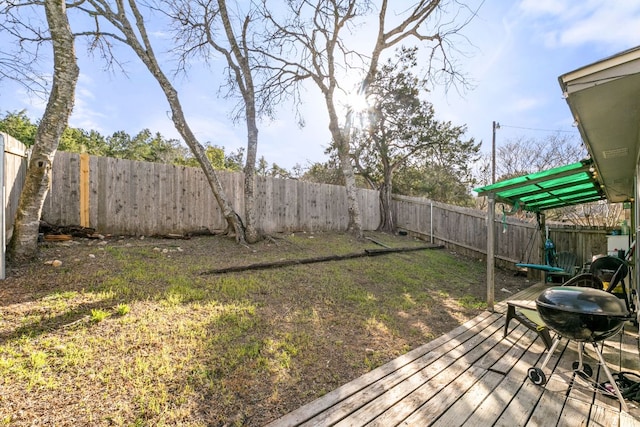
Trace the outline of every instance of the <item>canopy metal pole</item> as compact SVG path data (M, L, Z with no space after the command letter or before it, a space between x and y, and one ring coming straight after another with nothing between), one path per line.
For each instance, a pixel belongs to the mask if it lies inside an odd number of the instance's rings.
M495 193L489 193L488 196L487 232L487 309L490 311L494 311L494 300L495 278L495 223Z
M636 290L636 304L640 304L638 297L640 294L640 252L638 252L640 244L638 241L638 235L640 235L640 203L636 202L640 196L640 160L636 160L636 171L634 195L634 200L632 204L633 208L634 223L632 229L633 236L631 236L632 240L636 243L636 245L633 251L633 277L634 283L630 286ZM636 320L640 320L640 310L636 310Z

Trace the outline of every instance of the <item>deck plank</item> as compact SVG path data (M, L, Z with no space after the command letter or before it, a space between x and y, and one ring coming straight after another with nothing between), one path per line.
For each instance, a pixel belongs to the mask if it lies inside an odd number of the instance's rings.
M589 422L591 426L612 427L617 427L620 423L620 413L616 411L610 410L598 405L592 406L589 418Z
M640 427L640 409L635 402L627 402L630 408L629 413L621 412L619 401L594 390L593 383L606 381L591 344L586 345L584 359L594 370L593 380L575 379L572 364L578 358L576 342L563 339L544 370L548 380L546 386L537 386L527 379L527 370L542 363L547 351L538 335L516 321L504 338L506 302L499 302L494 313L485 312L454 330L354 380L270 423L271 427L308 425L313 426L416 426L532 426L551 425L568 426L581 425L615 427ZM624 370L640 372L637 327L631 326L622 337L605 341L603 348L604 359L613 373ZM548 285L538 284L511 296L520 301L533 301Z
M371 426L382 426L397 425L414 412L427 400L464 373L473 363L483 356L496 344L496 340L487 339L497 334L501 335L503 326L501 322L495 322L459 347L458 346L446 355L455 361L444 371L440 372L402 399L401 404L390 407L382 415L371 422Z
M547 377L547 384L543 387L538 387L543 391L535 409L543 408L545 410L534 410L529 421L533 425L555 425L560 421L573 381L573 372L572 367L573 361L577 358L576 354L568 340L563 339L558 347L551 360L554 361L544 370ZM526 381L526 385L535 387L530 381Z
M508 382L494 393L501 401L505 401L503 409L495 421L495 425L513 426L518 425L526 425L528 421L538 404L538 403L545 389L534 384L527 379L527 372L529 368L541 365L542 361L546 355L544 346L540 340L536 340L527 353L516 365L510 374ZM563 349L561 345L551 358L545 372L555 368ZM546 422L539 425L551 425Z
M593 373L592 377L583 378L578 374L573 372L573 365L579 361L578 346L576 342L569 342L567 349L563 357L562 374L566 376L568 383L567 397L574 400L585 403L586 407L586 414L588 418L590 408L594 401L594 391L595 381L597 377L598 369L598 360L590 357L585 348L590 344L586 344L583 353L583 364L588 365L591 369ZM565 411L571 411L577 404L566 406L561 417L563 417Z
M268 424L269 427L276 427L297 426L339 403L352 395L374 383L380 379L432 351L436 351L440 347L451 341L457 342L465 339L465 336L470 335L470 331L486 322L497 322L500 317L497 313L486 312L456 328L449 333L433 340L385 364L303 406Z
M465 393L485 375L488 371L480 367L472 366L457 377L446 386L441 389L436 398L430 398L399 425L406 426L414 426L429 425L457 401L458 398Z
M391 388L384 393L369 401L366 405L362 406L352 413L351 412L349 419L344 423L348 424L364 425L378 414L395 405L403 399L414 390L441 372L445 372L456 361L447 356L441 356L432 364L406 379L395 387ZM326 425L327 421L333 421L325 417L321 416L313 419L308 423L303 425ZM339 421L336 425L340 426Z
M439 398L431 399L404 421L402 425L425 425L429 424L447 426L461 425L466 421L464 414L472 414L476 409L504 378L506 373L525 351L514 343L505 340L501 340L495 347L477 362L473 366L481 369L481 374L474 384L458 384L454 381L438 393L438 396L445 395L445 399ZM511 335L516 338L516 342L520 341L525 336L528 329L521 324ZM499 370L494 369L496 365L500 366Z
M477 407L473 413L469 414L469 420L472 420L480 425L493 425L500 417L506 408L520 389L524 380L527 376L527 371L540 357L539 353L544 347L540 344L540 340L534 340L538 336L529 330L521 339L513 345L520 350L521 355L500 383L484 401ZM537 346L531 344L535 342Z
M590 425L589 420L590 404L586 403L586 402L568 397L565 401L562 412L557 424L558 427L565 427L586 426Z
M483 331L500 328L500 318L496 316L489 316L456 337L447 341L422 357L412 361L400 369L378 380L369 387L361 390L318 415L306 421L303 425L325 425L337 422L346 416L352 414L350 419L360 422L366 422L358 418L361 413L378 413L391 406L432 377L451 365L456 360L447 353L459 347L467 348L474 347L479 340L477 336L482 336ZM369 402L363 407L363 402Z
M638 418L634 417L630 414L625 412L621 412L620 415L620 427L636 427L640 426L640 421Z
M487 371L484 376L465 392L466 393L451 406L445 410L442 414L431 426L448 427L456 427L463 426L467 418L465 414L471 414L487 397L498 385L505 378L503 374L491 371Z

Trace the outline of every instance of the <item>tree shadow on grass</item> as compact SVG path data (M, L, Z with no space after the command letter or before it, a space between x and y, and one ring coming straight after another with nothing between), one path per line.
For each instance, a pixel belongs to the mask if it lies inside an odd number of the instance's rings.
M45 318L40 318L42 310L38 309L21 313L25 318L34 317L38 318L37 320L29 321L22 325L12 329L0 331L0 345L3 345L10 341L18 339L24 336L31 338L36 338L41 335L63 329L85 325L89 325L97 321L92 319L92 314L93 310L102 310L107 312L111 310L116 302L116 298L111 299L103 300L87 303L82 303L72 309L50 317L44 314Z

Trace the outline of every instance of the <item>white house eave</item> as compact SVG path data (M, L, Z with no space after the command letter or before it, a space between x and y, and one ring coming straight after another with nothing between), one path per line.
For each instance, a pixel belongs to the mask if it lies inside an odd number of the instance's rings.
M640 72L640 46L638 46L616 55L583 67L560 76L559 81L565 96L575 92L632 74Z

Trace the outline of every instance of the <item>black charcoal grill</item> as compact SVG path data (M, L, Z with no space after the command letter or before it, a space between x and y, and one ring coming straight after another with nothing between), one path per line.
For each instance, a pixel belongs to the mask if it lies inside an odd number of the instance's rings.
M612 294L598 289L572 286L551 287L539 295L536 301L537 310L541 318L547 327L557 333L551 348L540 368L533 367L528 370L528 378L537 385L544 385L547 381L543 371L559 343L562 337L577 341L578 347L579 361L573 364L574 371L583 378L591 377L593 372L589 365L583 364L583 347L586 342L591 343L612 386L625 411L628 410L623 398L610 372L598 347L597 343L618 333L623 327L626 321L631 320L632 316L624 301Z
M622 329L625 321L630 320L630 315L623 301L612 294L601 290L589 288L566 286L546 289L536 300L536 306L541 318L548 327L566 338L578 341L586 341L590 342L601 341L614 335Z

